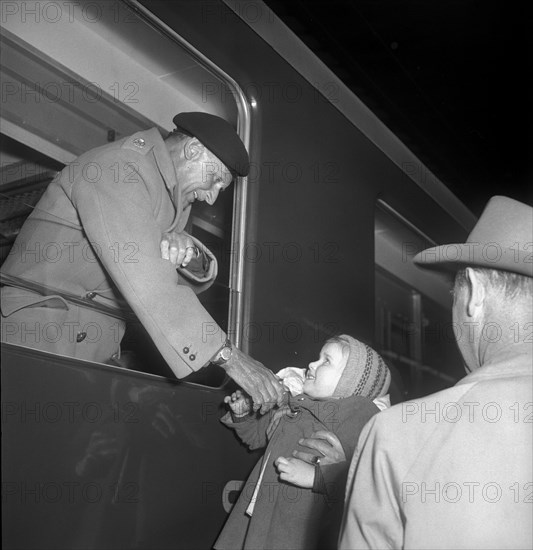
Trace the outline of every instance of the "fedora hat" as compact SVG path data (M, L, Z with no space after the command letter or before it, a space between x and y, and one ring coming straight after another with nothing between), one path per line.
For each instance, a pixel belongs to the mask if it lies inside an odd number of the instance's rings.
M533 277L533 208L516 200L502 196L494 196L489 201L465 243L444 245L430 248L422 251L415 256L413 260L419 267L452 271L468 266L502 270Z

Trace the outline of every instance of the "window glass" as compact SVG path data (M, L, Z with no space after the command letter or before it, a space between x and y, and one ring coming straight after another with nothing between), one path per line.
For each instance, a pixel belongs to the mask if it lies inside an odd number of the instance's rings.
M376 272L375 283L375 336L377 349L388 363L393 373L395 395L391 395L391 400L397 402L402 399L411 399L429 394L452 385L463 376L462 361L453 334L451 319L451 282L447 277L421 270L412 263L413 256L420 251L436 244L389 209L379 206L376 210L375 239Z
M48 184L63 165L12 139L2 134L0 138L0 265L6 259L14 241L27 217L44 192Z

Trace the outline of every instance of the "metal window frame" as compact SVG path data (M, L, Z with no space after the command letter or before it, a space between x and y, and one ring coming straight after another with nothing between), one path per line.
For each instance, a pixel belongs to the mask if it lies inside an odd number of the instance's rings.
M244 270L244 263L241 256L243 248L242 243L246 242L247 229L246 224L246 215L248 200L248 190L247 177L239 178L239 183L235 186L233 208L231 251L233 259L233 247L237 247L236 261L231 261L229 286L230 296L228 318L228 332L231 336L232 341L239 349L243 345L242 330L245 321ZM144 6L137 0L120 0L127 6L135 12L146 22L182 47L201 65L226 84L231 91L236 103L238 116L237 131L247 150L250 151L250 144L252 111L251 106L243 90L234 79Z

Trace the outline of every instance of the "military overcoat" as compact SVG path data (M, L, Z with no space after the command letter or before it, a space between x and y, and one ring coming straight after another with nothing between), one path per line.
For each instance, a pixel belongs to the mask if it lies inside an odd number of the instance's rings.
M226 336L198 301L196 294L211 285L217 273L216 260L209 251L205 252L210 259L201 269L175 269L169 261L161 259L160 244L163 233L170 230L182 231L189 217L190 205L183 209L179 193L171 194L177 183L174 167L166 146L158 130L154 128L89 151L65 167L51 183L27 220L2 268L1 272L46 286L47 293L10 286L2 287L2 340L74 357L104 362L118 351L124 328L124 319L119 310L126 302L144 326L175 375L181 378L207 364L224 342ZM111 307L111 315L69 302L68 295Z

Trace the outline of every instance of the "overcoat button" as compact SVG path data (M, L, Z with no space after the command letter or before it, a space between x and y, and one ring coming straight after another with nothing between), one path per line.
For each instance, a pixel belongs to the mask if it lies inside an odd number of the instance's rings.
M196 356L193 354L190 355L190 360L193 361L195 360Z
M138 147L144 147L145 143L145 140L142 138L137 138L133 140L133 144Z
M76 341L79 343L83 341L86 338L87 334L86 332L78 332L76 337Z
M86 298L93 300L96 296L96 292L92 291L86 294Z
M189 348L188 347L185 347L184 346L183 351L186 355L189 351Z

